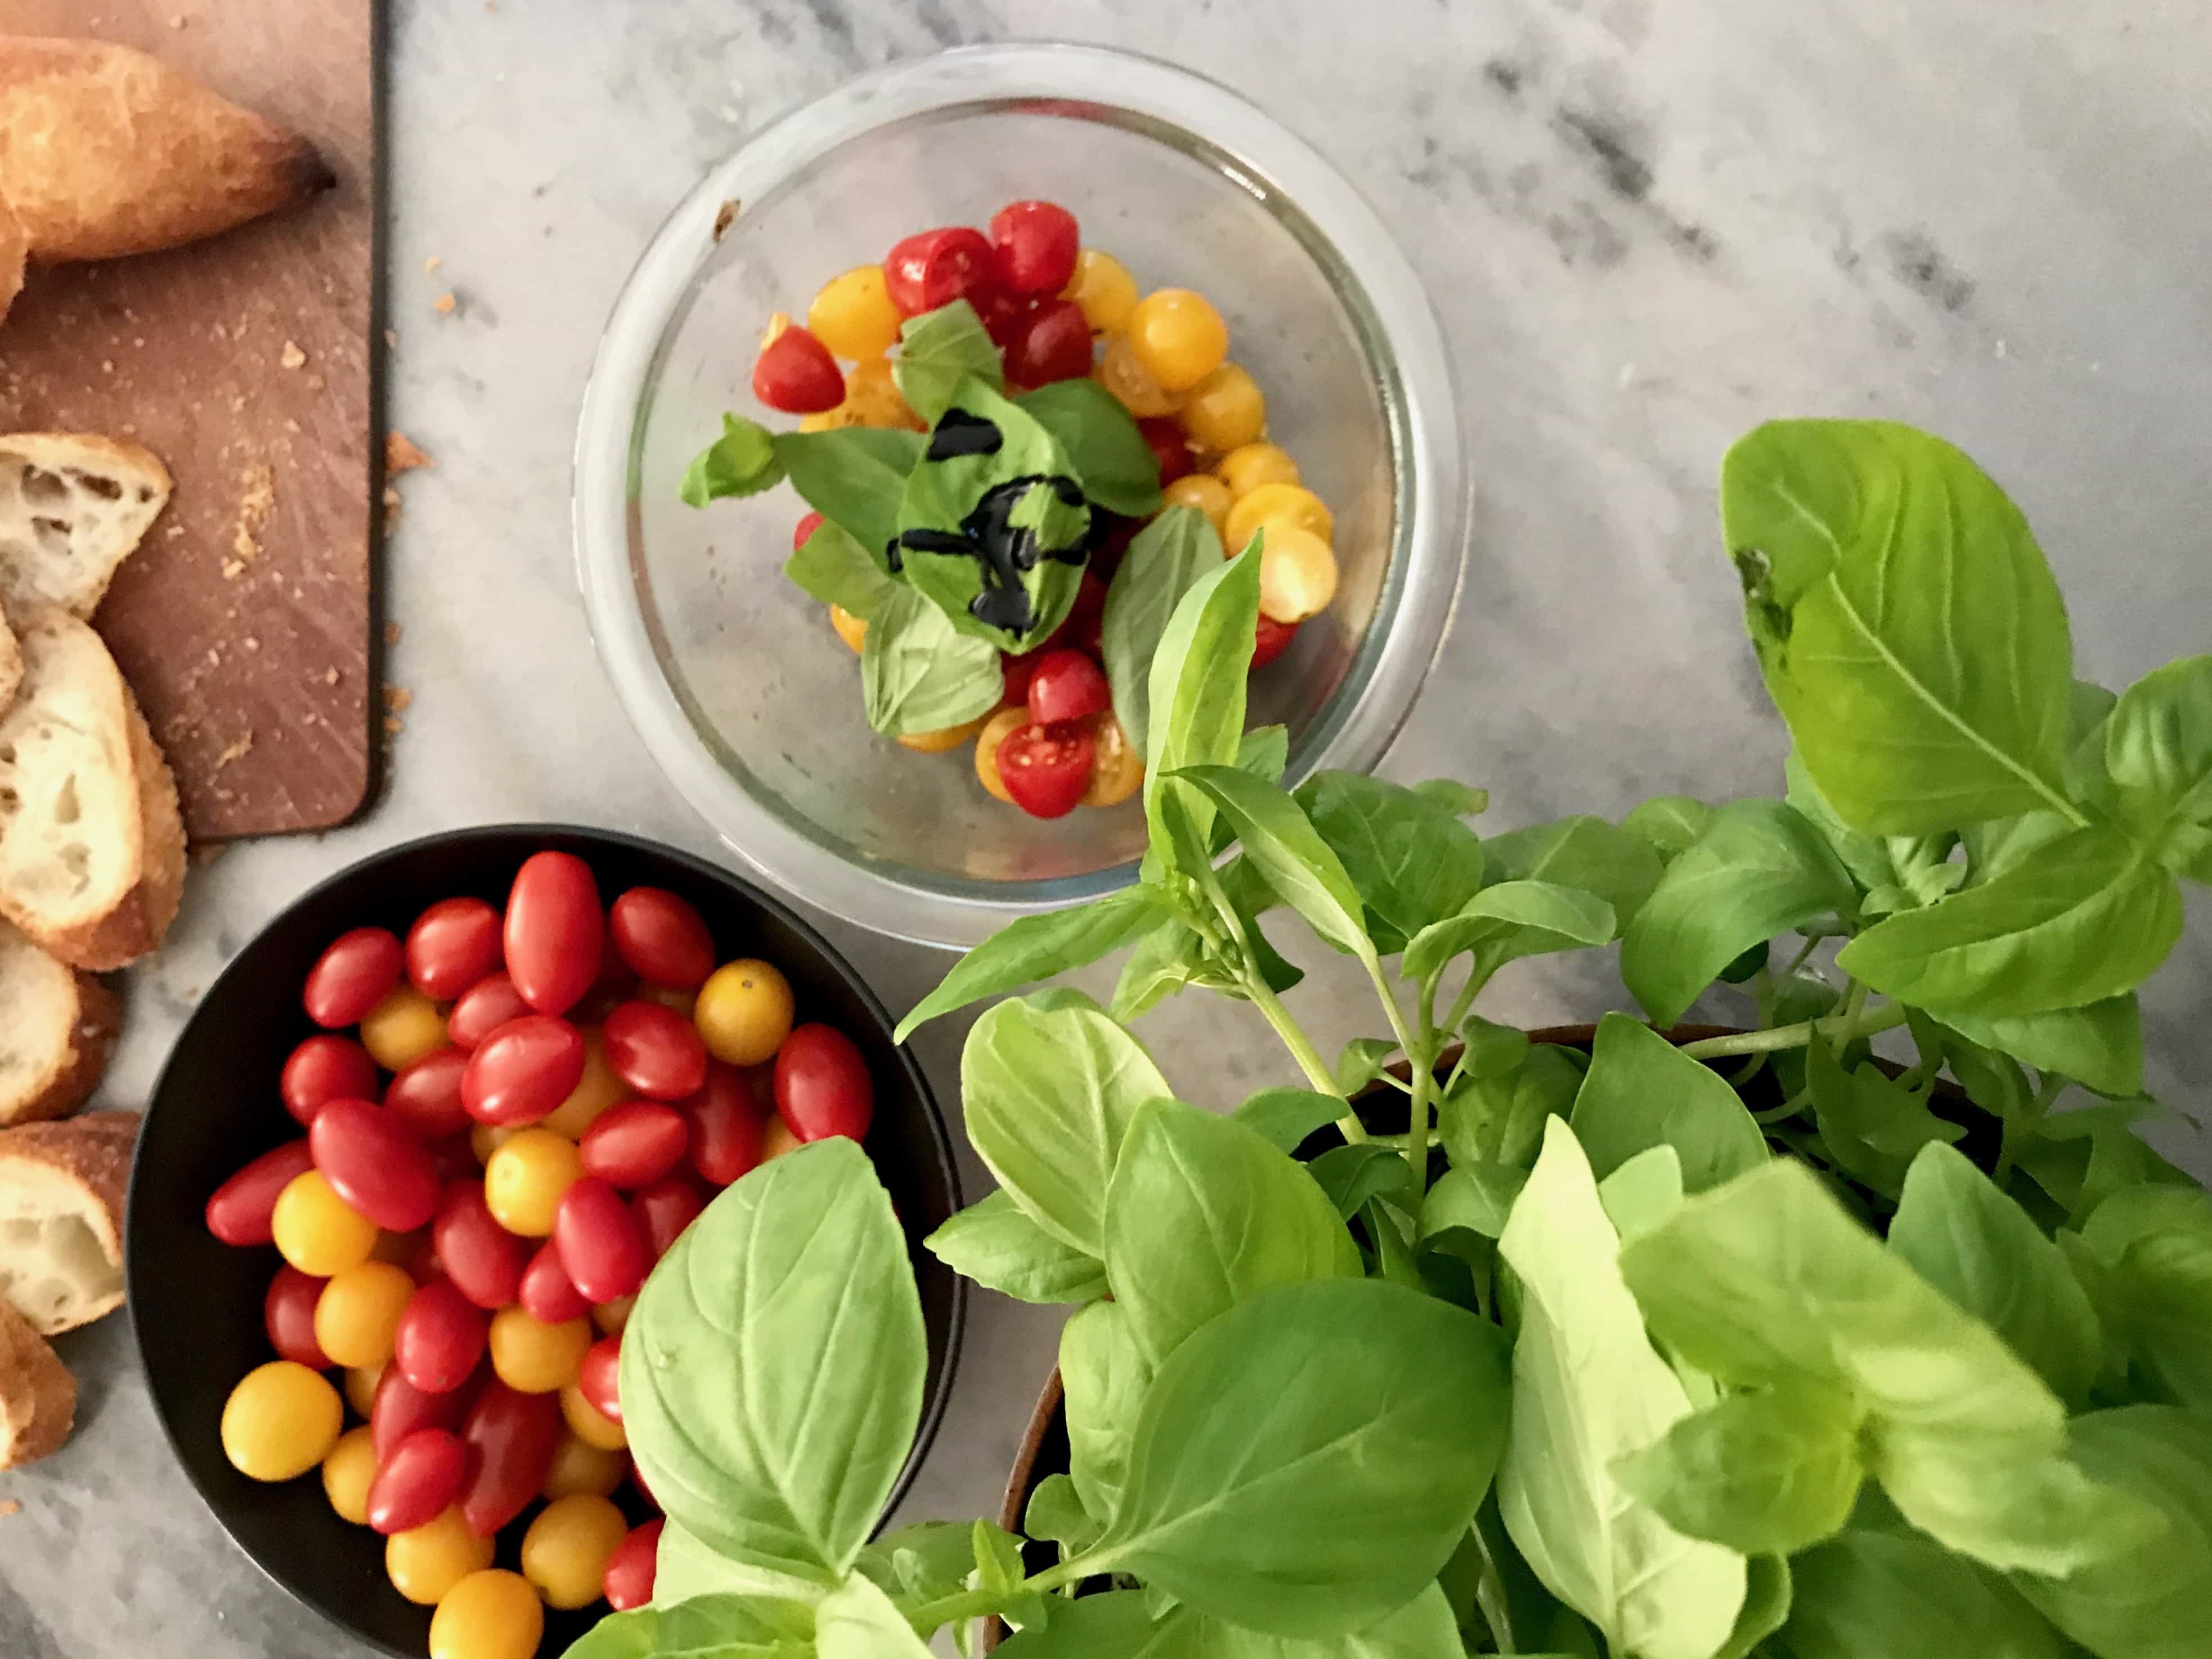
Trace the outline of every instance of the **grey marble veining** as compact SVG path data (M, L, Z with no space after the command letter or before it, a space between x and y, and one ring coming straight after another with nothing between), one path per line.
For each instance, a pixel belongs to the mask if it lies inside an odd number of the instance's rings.
M250 933L311 881L374 848L436 828L525 817L604 823L714 853L711 838L637 750L596 669L571 574L566 508L573 412L601 323L635 253L671 204L750 127L864 66L975 40L1059 35L1138 47L1223 78L1312 138L1376 204L1432 289L1462 386L1480 503L1465 594L1439 669L1384 770L1486 782L1505 825L1684 788L1713 797L1772 788L1784 744L1759 690L1713 529L1715 463L1729 437L1771 413L1881 413L1937 427L1984 461L2027 507L2069 592L2082 672L2113 682L2212 643L2211 436L2203 389L2212 381L2212 8L2199 1L1854 0L1820 9L1757 0L1005 0L393 1L391 417L439 461L410 478L386 574L392 679L413 691L387 799L343 834L236 849L195 876L173 945L131 987L131 1030L107 1097L136 1105L195 995ZM1 1481L0 1659L100 1659L127 1655L325 1659L349 1645L258 1577L200 1506L161 1443L119 1320L64 1340L85 1391L82 1427L65 1452ZM988 1513L1053 1346L1053 1315L977 1297L956 1400L909 1514ZM1184 998L1152 1016L1147 1031L1170 1075L1191 1098L1224 1103L1288 1069L1243 1011ZM2212 990L2212 917L2198 896L2191 935L2147 999L2154 1086L2201 1112ZM1523 963L1486 1011L1526 1023L1589 1015L1620 995L1594 975ZM943 959L832 924L831 935L901 1007L933 983ZM1322 971L1292 1000L1325 1042L1364 1029L1364 988ZM963 1022L927 1030L918 1047L950 1103Z

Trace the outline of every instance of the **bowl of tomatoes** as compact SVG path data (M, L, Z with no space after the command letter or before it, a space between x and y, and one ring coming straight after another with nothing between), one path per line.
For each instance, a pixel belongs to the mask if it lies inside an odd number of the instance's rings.
M926 1081L865 982L808 924L772 896L690 855L612 832L528 824L454 831L377 854L301 897L231 961L180 1034L148 1109L128 1200L125 1253L132 1319L157 1415L200 1496L249 1558L297 1598L380 1650L407 1659L525 1659L561 1652L602 1613L650 1596L661 1522L628 1458L615 1376L629 1304L659 1257L724 1189L763 1161L826 1134L858 1139L874 1160L912 1240L932 1364L923 1431L893 1504L923 1455L951 1385L964 1304L960 1283L920 1243L961 1205L946 1129Z
M580 580L603 665L650 754L730 846L781 886L860 925L923 942L965 946L1018 917L1094 897L1130 880L1144 849L1142 690L1149 650L1176 597L1214 557L1262 540L1261 633L1249 684L1249 724L1287 729L1286 776L1373 765L1405 720L1450 619L1463 560L1467 514L1456 404L1443 340L1417 277L1370 208L1311 147L1225 88L1164 63L1096 48L1036 45L967 48L869 74L761 130L679 206L632 274L599 349L579 427L574 514Z

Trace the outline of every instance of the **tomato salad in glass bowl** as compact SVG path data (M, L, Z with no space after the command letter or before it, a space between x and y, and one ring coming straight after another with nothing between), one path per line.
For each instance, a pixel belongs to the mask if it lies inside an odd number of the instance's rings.
M1184 592L1228 555L1256 542L1261 550L1261 628L1252 660L1256 672L1288 649L1300 623L1328 606L1338 585L1331 512L1267 433L1265 392L1230 353L1229 328L1203 294L1176 287L1146 292L1109 251L1083 245L1076 216L1055 202L1023 199L1000 209L985 234L968 226L923 229L896 242L882 260L835 275L813 295L802 324L781 311L769 318L750 379L758 402L800 421L782 433L734 414L685 473L681 493L693 507L791 482L811 509L798 520L786 574L828 608L828 623L857 653L869 726L914 751L941 755L968 747L982 789L1040 819L1127 801L1143 783L1149 671L1168 617Z

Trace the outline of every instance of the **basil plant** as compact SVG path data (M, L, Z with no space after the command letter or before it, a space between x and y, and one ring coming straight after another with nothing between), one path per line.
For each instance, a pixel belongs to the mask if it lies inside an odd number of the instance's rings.
M1994 483L1954 448L1897 425L1801 421L1759 428L1725 461L1723 524L1767 684L1795 741L1783 797L1713 804L1686 796L1483 836L1476 791L1325 774L1285 791L1283 733L1243 730L1259 571L1250 551L1198 579L1166 624L1149 679L1148 855L1137 885L1085 908L1020 921L963 958L906 1025L1132 946L1110 1008L1064 988L999 1003L975 1024L962 1063L967 1131L1001 1188L940 1229L928 1248L985 1287L1075 1310L1060 1339L1070 1467L1035 1486L1022 1533L933 1522L867 1541L921 1410L922 1325L896 1218L859 1149L827 1141L762 1168L721 1196L652 1277L625 1338L620 1385L634 1452L668 1515L653 1606L608 1619L577 1654L918 1657L948 1628L964 1652L997 1614L1008 1659L1428 1659L1462 1653L1765 1659L2204 1659L2212 1641L2212 1199L2145 1146L2138 987L2181 933L2179 881L2212 878L2212 656L2176 663L2115 695L2073 679L2066 612L2027 524ZM1247 1002L1278 1031L1305 1078L1218 1116L1180 1103L1129 1022L1191 985ZM1586 1048L1536 1042L1473 1013L1485 984L1516 957L1613 945L1645 1020L1608 1014ZM1287 914L1372 981L1381 1023L1330 1063L1281 1003L1297 974L1263 928ZM1717 983L1743 1003L1748 1030L1668 1032Z

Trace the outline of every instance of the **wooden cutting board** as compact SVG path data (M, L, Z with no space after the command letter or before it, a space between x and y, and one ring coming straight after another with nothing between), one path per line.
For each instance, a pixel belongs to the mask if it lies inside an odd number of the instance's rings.
M36 268L0 331L0 430L80 429L131 438L161 454L176 480L173 497L94 617L176 771L188 833L198 841L330 827L361 811L371 789L377 653L372 639L371 574L379 463L373 319L376 190L375 0L0 0L0 33L93 37L146 50L316 142L340 183L302 210L173 252L101 264Z

